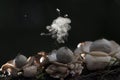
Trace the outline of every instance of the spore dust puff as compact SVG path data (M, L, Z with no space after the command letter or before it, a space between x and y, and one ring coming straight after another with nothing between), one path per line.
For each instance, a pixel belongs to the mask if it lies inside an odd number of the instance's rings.
M52 37L52 38L56 39L58 43L65 43L65 39L66 41L68 36L68 32L71 28L71 26L69 25L71 22L72 21L68 18L59 16L57 19L53 20L52 24L51 25L46 27L46 29L50 32L48 34L42 33L40 34L43 35L51 35Z

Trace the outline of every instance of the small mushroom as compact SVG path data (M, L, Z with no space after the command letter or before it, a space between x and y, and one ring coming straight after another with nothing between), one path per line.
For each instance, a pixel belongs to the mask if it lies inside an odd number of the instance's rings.
M74 51L74 55L76 60L78 60L78 59L84 62L84 57L85 59L84 55L85 57L85 53L89 53L90 51L90 47L92 43L91 41L86 41L78 44L76 49Z
M21 54L19 54L15 57L14 61L15 59L15 66L18 68L22 68L27 62L27 57Z
M66 64L67 63L69 63L73 61L74 57L73 53L69 48L65 47L62 47L58 49L57 52L56 57L58 62Z
M110 57L107 53L104 52L94 51L89 54L86 54L85 58L85 62L88 69L89 70L94 70L103 69L107 66L109 65L111 59L111 55Z
M110 65L116 61L117 59L120 60L120 45L116 43L117 42L110 40L112 41L110 41L106 39L100 39L93 42L87 41L86 41L82 43L78 44L78 46L76 50L74 51L76 58L80 56L81 58L82 56L82 61L86 63L88 69L91 70L103 69L107 66Z
M48 66L46 70L46 71L51 77L56 78L64 79L65 77L69 75L69 71L67 67L63 66L60 66L53 64L49 66Z
M39 52L37 55L29 57L27 60L26 64L22 67L23 71L23 73L22 73L24 77L35 77L37 75L38 71L38 69L43 69L43 68L46 63L46 54L43 52Z

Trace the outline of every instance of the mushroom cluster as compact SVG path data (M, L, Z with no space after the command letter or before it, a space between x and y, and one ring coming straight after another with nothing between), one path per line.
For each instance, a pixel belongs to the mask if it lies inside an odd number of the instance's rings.
M103 69L107 66L109 66L116 62L116 61L120 60L120 45L116 43L117 42L110 40L112 41L110 41L106 39L101 39L97 40L92 42L93 41L88 41L81 43L79 43L77 49L73 52L76 54L83 55L84 53L84 56L82 56L84 59L84 61L86 65L88 70L96 70Z
M43 70L52 77L54 78L58 78L61 80L65 80L63 79L70 75L74 77L77 76L81 75L82 71L84 68L83 62L84 63L88 70L99 70L104 69L108 66L113 66L117 64L119 64L120 58L120 45L115 42L115 41L104 39L98 39L100 40L92 41L86 41L78 44L77 48L74 51L74 52L67 47L62 47L58 49L54 50L47 54L46 52L40 52L35 55L36 56L31 56L28 58L25 56L21 54L17 55L14 59L9 61L3 65L2 64L1 71L2 73L9 76L17 76L21 75L25 77L34 77L39 74L40 70Z
M83 66L82 65L82 60L81 60L74 55L74 54L69 48L65 47L62 47L57 50L55 51L52 51L50 55L48 55L48 58L50 62L51 63L53 63L47 67L46 71L49 75L50 73L50 76L56 78L60 78L62 80L66 77L71 74L72 76L79 75L82 73Z
M42 69L43 68L42 64L43 66L46 56L45 58L46 53L44 52L39 52L37 55L33 56L31 56L28 58L25 56L21 54L18 54L14 59L7 62L8 63L3 64L1 68L1 72L6 75L9 76L15 77L21 75L25 77L33 77L37 75L38 71L38 69Z

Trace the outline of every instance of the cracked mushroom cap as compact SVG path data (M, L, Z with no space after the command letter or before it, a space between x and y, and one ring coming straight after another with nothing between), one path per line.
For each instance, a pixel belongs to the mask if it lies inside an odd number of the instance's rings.
M92 43L90 47L90 52L93 51L100 51L104 52L109 53L112 51L112 46L111 42L106 39L99 39L101 40L97 40Z
M74 57L73 53L69 48L65 47L62 47L57 50L57 54L56 57L58 62L66 64L67 63L69 63L73 61Z

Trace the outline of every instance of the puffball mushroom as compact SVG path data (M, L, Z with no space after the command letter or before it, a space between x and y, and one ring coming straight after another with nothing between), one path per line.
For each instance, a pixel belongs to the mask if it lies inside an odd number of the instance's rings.
M18 68L20 68L24 66L27 62L27 57L21 54L19 54L15 57L14 61L15 59L15 66Z
M90 52L93 51L100 51L104 52L109 53L112 51L112 46L111 42L106 39L99 39L101 40L97 40L92 43L90 47Z
M108 63L110 65L117 60L116 59L116 58L120 60L120 45L118 44L114 41L110 40L110 41L106 39L100 39L93 42L89 41L82 42L84 43L79 43L76 50L74 51L75 55L79 56L78 55L78 53L81 57L83 53L85 57L83 57L83 61L85 62L88 69L91 70L104 69L107 65L108 67Z
M92 41L87 41L80 43L77 45L77 49L75 49L74 53L77 54L87 52L88 53L92 51L100 51L108 53L110 53L114 52L118 50L120 51L120 48L119 43L118 45L115 41L111 41L106 39L101 39L91 42Z
M73 53L69 48L65 47L62 47L58 49L57 52L56 57L58 62L62 63L66 63L64 64L72 62L74 58Z
M112 57L107 54L108 53L97 51L92 51L94 52L90 52L89 54L86 54L85 58L85 62L88 70L93 70L104 69L110 62L111 58Z

